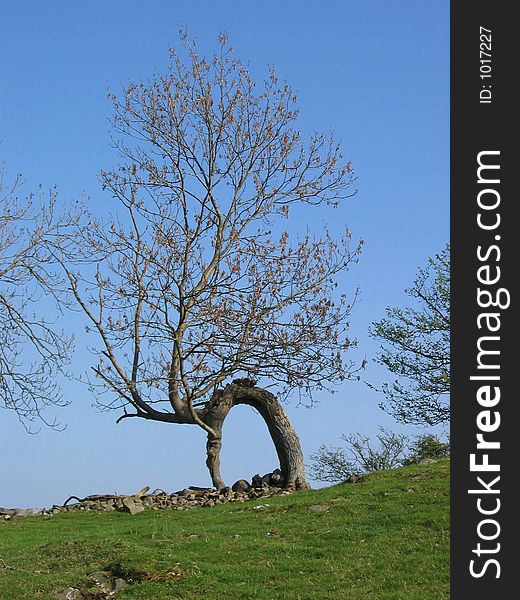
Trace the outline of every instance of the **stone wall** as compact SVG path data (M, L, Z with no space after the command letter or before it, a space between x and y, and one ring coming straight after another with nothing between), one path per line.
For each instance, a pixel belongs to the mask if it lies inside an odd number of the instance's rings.
M284 495L292 492L284 487L284 483L281 473L278 469L263 476L255 475L250 482L245 480L239 480L230 487L226 487L220 490L192 486L173 493L169 493L157 489L151 492L149 486L132 495L93 495L82 498L72 496L66 500L63 505L55 505L48 509L6 509L0 508L0 518L8 520L14 517L45 515L51 515L61 512L82 511L117 511L126 512L135 515L148 509L157 510L168 508L178 510L182 510L194 507L208 507L229 502L244 502L251 499L270 497L274 495Z

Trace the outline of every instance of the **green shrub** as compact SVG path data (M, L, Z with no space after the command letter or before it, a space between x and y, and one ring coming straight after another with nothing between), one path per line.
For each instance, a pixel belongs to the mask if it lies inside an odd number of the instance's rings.
M432 459L437 460L448 457L450 454L450 445L449 440L446 442L442 442L438 437L433 434L426 434L417 437L416 441L410 447L410 453L405 460L403 464L413 464L418 463L422 460L427 459Z

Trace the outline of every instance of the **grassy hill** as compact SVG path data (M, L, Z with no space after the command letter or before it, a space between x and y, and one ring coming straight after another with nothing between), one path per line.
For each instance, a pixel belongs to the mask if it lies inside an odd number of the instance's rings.
M449 461L430 465L416 465L368 476L361 482L274 498L180 511L147 511L133 517L124 513L80 513L58 514L52 517L21 518L0 523L0 600L53 599L68 586L80 588L88 599L101 598L87 575L106 569L134 582L117 595L118 599L162 600L169 599L285 599L289 600L326 599L385 599L420 600L449 598Z

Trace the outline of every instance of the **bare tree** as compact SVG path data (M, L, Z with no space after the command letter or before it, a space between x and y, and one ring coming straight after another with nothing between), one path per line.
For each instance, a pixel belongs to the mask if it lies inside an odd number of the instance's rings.
M307 487L300 442L275 394L256 385L261 376L269 379L284 397L296 390L303 397L348 379L355 368L344 357L352 344L347 335L347 320L353 299L336 293L336 276L356 261L360 247L352 248L349 229L337 236L325 229L319 237L309 229L294 241L282 225L298 207L335 206L348 197L353 175L350 163L344 164L334 135L313 134L306 142L295 126L298 115L296 94L271 71L263 85L257 86L248 69L234 55L224 35L219 37L219 49L209 60L199 55L195 44L185 41L186 61L173 49L168 71L148 81L129 85L120 97L114 95L113 140L121 161L117 169L101 173L103 185L117 202L113 214L103 220L92 217L88 227L79 228L54 251L68 278L71 292L100 343L93 387L99 386L101 406L124 411L118 420L132 417L181 424L196 424L207 432L207 463L214 486L221 488L220 455L223 422L231 408L239 403L253 406L265 420L274 443L287 486ZM81 270L74 266L75 259L83 262Z
M54 427L59 424L54 420L47 420L42 411L47 405L65 405L55 378L69 361L72 339L61 331L49 316L50 308L46 296L53 300L53 290L57 283L49 261L50 256L44 250L44 241L54 238L62 229L70 224L73 215L56 212L56 193L52 191L47 201L33 195L21 200L16 196L22 183L20 175L16 177L12 183L8 184L3 168L0 172L0 402L3 407L15 411L20 420L29 431L31 421L38 420ZM46 309L42 309L40 303L47 303Z

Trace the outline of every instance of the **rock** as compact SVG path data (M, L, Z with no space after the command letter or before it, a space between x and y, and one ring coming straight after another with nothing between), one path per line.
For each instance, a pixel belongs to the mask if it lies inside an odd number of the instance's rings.
M59 596L64 600L82 600L85 598L84 597L79 589L71 587L70 587L63 591L63 593Z
M264 485L265 484L267 486L271 485L270 484L272 473L268 473L264 475L263 475L261 479Z
M123 579L116 577L109 571L98 571L88 576L93 581L103 594L107 594L109 598L114 596L127 587L128 587L129 583Z
M43 509L39 508L28 508L26 509L15 509L15 516L25 517L26 516L39 516L43 514Z
M142 512L145 510L144 506L139 502L134 499L130 498L124 498L122 502L125 509L133 516Z
M253 488L261 488L268 487L268 484L266 484L262 477L258 474L257 474L253 476L251 484Z
M113 582L112 590L109 592L108 596L110 597L114 596L122 590L129 586L129 583L123 579L119 578L115 578Z
M279 486L283 485L284 481L284 479L282 473L280 469L275 469L272 473L270 479L270 485L275 486Z
M135 494L133 495L137 498L141 498L141 497L146 495L150 489L150 486L145 486L145 487Z
M427 465L434 464L438 462L436 459L430 458L424 458L420 460L419 460L418 464L423 465Z
M250 485L246 480L242 479L235 482L232 487L232 491L235 492L240 492L247 491L249 490L251 486Z
M249 498L250 499L255 499L265 497L269 495L265 492L270 489L268 488L252 488L248 493L246 498L245 499Z
M108 593L112 591L114 578L110 572L104 571L93 572L89 577L103 593Z

